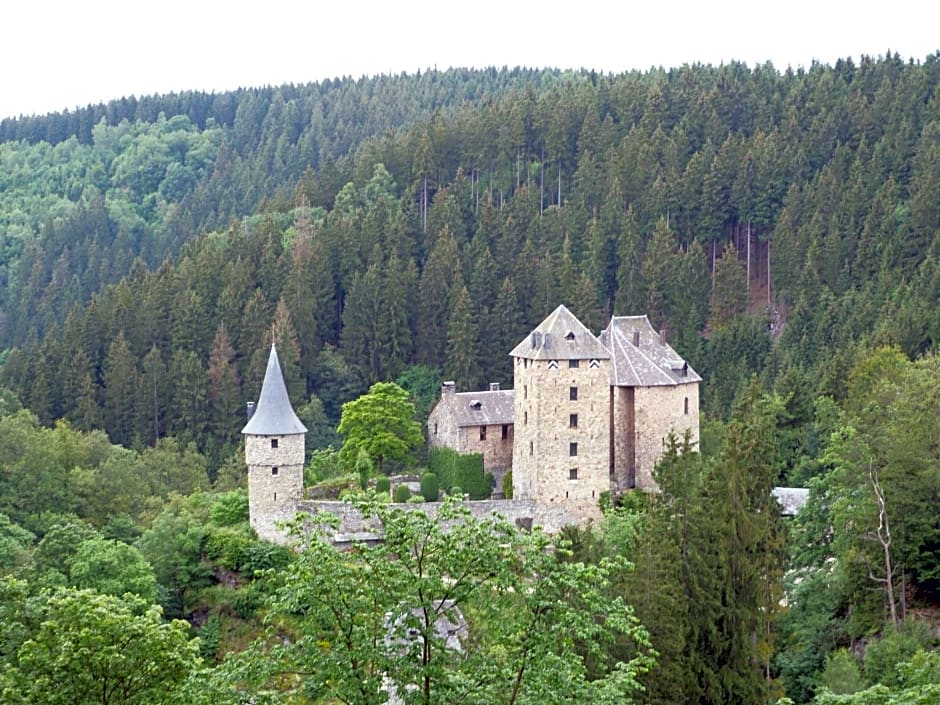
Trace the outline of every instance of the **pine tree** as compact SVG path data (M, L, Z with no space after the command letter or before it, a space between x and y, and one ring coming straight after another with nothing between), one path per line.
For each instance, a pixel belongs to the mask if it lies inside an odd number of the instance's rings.
M458 272L459 261L457 242L446 228L438 237L421 274L418 291L418 317L416 331L416 349L418 361L432 367L441 367L444 361L447 337L447 326L450 315L455 277Z
M445 377L456 381L459 389L478 389L482 383L478 355L478 347L479 331L472 302L466 287L462 283L458 284L449 322L447 337L447 364L445 368Z
M130 446L134 439L136 402L139 390L138 374L135 361L130 352L127 341L121 331L110 344L104 367L104 392L105 428L114 443Z
M377 323L379 356L382 362L382 379L394 379L405 369L412 360L414 352L412 327L415 316L415 297L417 289L417 270L412 260L402 261L394 250L386 261L383 273L383 284L381 290L381 314Z
M172 402L169 415L170 431L178 440L182 447L194 441L199 448L204 448L209 419L209 409L207 401L208 377L198 355L192 351L178 350L173 353L169 367L169 374L174 381L172 392Z
M344 303L343 316L342 348L344 356L359 368L362 376L369 384L382 380L383 366L379 344L379 328L382 316L382 278L378 263L373 263L362 273L354 276Z
M137 400L138 436L149 445L154 445L165 434L169 399L169 387L167 383L167 370L159 349L155 344L142 361L141 366L140 387Z
M639 229L631 207L622 220L622 229L617 243L618 265L616 278L617 288L613 313L617 315L637 315L646 310L645 289L642 276L643 266L642 243Z
M496 300L492 322L495 334L494 350L496 355L490 360L488 370L490 379L502 383L509 383L513 378L512 359L508 354L526 334L526 321L513 284L511 279L507 277L503 282Z
M655 327L663 327L669 321L675 296L676 273L675 238L664 218L660 218L647 245L642 272L643 279L646 285L646 312Z
M724 249L721 257L716 264L714 276L714 287L711 295L709 307L709 326L713 329L717 329L727 325L736 317L746 312L749 298L745 269L738 258L737 251L732 243L728 243Z
M772 702L779 694L770 673L770 661L773 654L773 622L780 609L785 544L780 509L771 492L777 476L779 451L776 429L777 401L764 395L755 379L746 389L729 426L724 451L716 467L704 480L702 505L695 522L690 568L694 575L689 600L696 608L689 641L692 669L701 688L700 702L744 705L757 702Z
M239 378L234 349L229 338L224 322L217 327L210 353L207 375L209 382L208 398L210 410L210 433L217 444L236 445L238 428L242 420L241 410Z

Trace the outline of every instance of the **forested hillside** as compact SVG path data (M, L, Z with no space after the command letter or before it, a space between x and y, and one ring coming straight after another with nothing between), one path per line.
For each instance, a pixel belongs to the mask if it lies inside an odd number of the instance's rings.
M235 570L239 587L254 586L251 568L283 565L238 533L239 557L223 556L230 519L207 520L221 500L199 494L237 486L245 400L256 398L271 342L277 343L289 389L313 450L336 444L341 406L377 381L396 380L417 397L420 421L444 377L467 389L512 381L508 350L554 307L563 302L592 329L601 330L610 315L646 314L702 376L702 453L678 444L660 471L661 500L631 499L596 532L572 535L574 556L599 565L602 557L627 556L643 570L610 574L612 594L630 595L660 657L659 670L635 676L648 687L642 702L771 702L783 693L799 703L880 685L900 691L938 665L913 654L936 643L926 625L940 603L940 432L937 348L940 326L940 54L915 63L888 56L780 72L770 65L693 66L616 75L535 70L453 71L260 89L128 99L71 113L0 122L0 339L4 393L0 423L0 519L9 515L22 578L60 512L138 547L152 563L165 559L144 538L161 523L201 524L180 573L166 568L156 600L198 626L207 613L232 617L214 601ZM764 500L772 485L811 486L811 505L784 532ZM646 653L623 643L585 669L606 675L612 659ZM58 583L93 588L70 576L71 562ZM910 660L907 677L885 663ZM240 610L254 617L262 598ZM246 645L229 634L227 650Z

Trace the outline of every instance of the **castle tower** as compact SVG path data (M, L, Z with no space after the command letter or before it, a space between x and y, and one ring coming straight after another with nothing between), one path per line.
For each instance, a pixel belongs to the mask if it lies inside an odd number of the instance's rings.
M274 541L284 540L274 525L277 521L291 519L295 515L297 502L302 499L306 428L295 414L290 402L275 347L272 345L262 387L257 405L242 432L245 437L245 452L248 476L250 524L261 538Z
M613 469L614 489L618 491L633 489L655 490L657 486L653 476L653 469L662 457L668 436L672 433L681 439L688 432L692 444L697 444L699 437L699 385L702 379L667 342L664 333L656 331L645 316L615 316L598 338L612 354L612 373L611 380L614 465Z
M611 417L610 354L595 336L564 306L560 306L509 353L514 359L514 393L513 497L563 509L582 522L601 517L598 504L601 492L611 489Z

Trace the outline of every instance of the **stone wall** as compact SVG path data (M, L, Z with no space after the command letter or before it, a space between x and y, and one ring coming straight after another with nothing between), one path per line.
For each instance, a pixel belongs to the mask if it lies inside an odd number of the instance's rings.
M459 432L454 411L451 407L453 394L447 389L435 405L429 415L427 427L428 431L428 443L430 448L443 447L458 449L459 439Z
M515 445L513 455L513 483L514 498L531 500L547 507L556 507L581 519L580 523L600 518L598 503L601 493L610 489L610 408L609 360L599 360L593 368L588 360L577 360L578 367L569 367L569 360L548 361L516 358L515 377ZM577 389L576 398L572 398L572 389Z
M691 440L695 445L699 441L699 384L695 382L681 385L635 388L636 444L636 487L642 489L656 489L656 484L652 477L652 472L663 453L666 439L671 431L681 437L687 429L691 432Z
M503 474L512 464L514 432L512 424L485 426L485 439L480 438L480 426L471 426L459 428L457 451L463 454L480 453L483 457L484 472L492 472L496 478L498 488ZM503 438L503 428L507 436Z
M297 502L303 497L304 434L293 434L284 436L263 436L245 435L245 452L248 469L249 512L251 525L261 538L274 541L279 534L275 527L275 522L290 518L295 514Z
M381 540L382 528L375 519L365 520L355 506L347 502L319 501L306 500L296 503L290 510L282 512L265 525L265 539L279 544L289 544L289 539L283 529L277 527L277 523L294 519L298 512L314 515L321 513L330 513L339 520L339 524L330 537L333 542L341 546L357 542L367 542ZM568 513L561 507L551 507L539 506L529 500L501 500L465 501L464 505L476 519L481 520L489 518L496 514L520 528L540 527L548 533L558 533L564 526L581 523L581 518ZM435 518L443 502L394 504L388 506L408 511L421 511Z

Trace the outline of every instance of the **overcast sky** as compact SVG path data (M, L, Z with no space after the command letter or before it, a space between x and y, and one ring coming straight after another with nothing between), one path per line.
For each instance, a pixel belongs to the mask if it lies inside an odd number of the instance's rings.
M19 0L6 4L0 17L0 117L46 113L127 96L186 90L221 91L246 86L317 81L326 78L408 72L429 68L507 66L589 68L608 73L698 62L716 64L734 59L753 65L769 60L778 68L807 66L814 60L830 64L840 57L879 56L889 51L920 61L940 48L940 2L807 0L768 4L738 0L643 0L573 1L469 0L450 2L324 0L227 0L166 0L144 3L133 0Z

